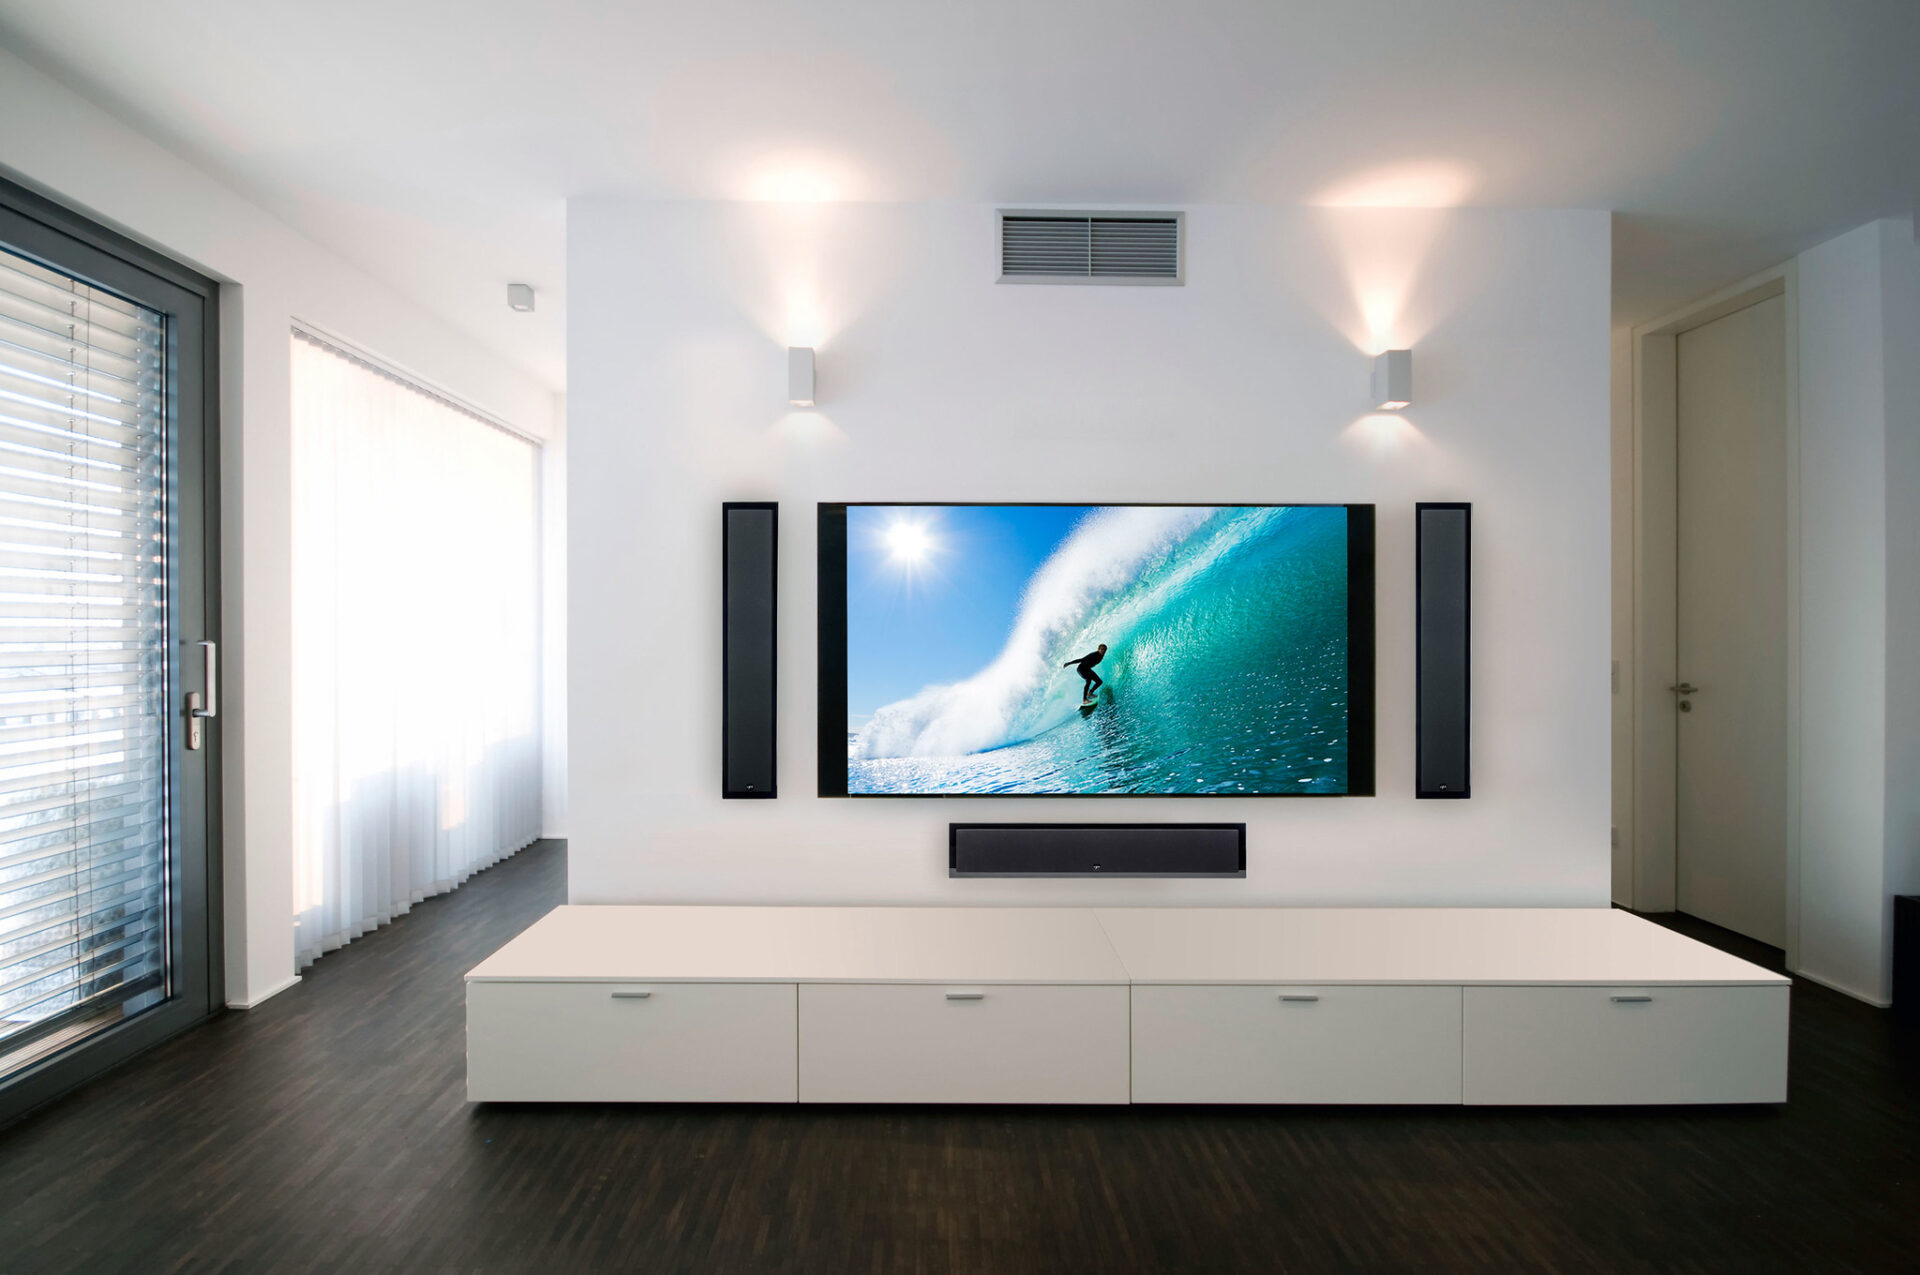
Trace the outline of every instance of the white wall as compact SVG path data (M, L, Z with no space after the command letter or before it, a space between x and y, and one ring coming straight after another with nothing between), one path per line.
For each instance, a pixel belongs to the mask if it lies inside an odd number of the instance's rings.
M224 857L228 998L250 1004L293 980L291 858L289 330L294 317L310 321L435 382L537 436L551 432L556 399L550 390L426 312L8 52L0 52L0 170L222 281L221 394L222 413Z
M1920 241L1911 222L1891 221L1879 223L1886 281L1882 297L1886 354L1888 566L1888 740L1886 782L1888 797L1886 907L1883 917L1886 962L1891 960L1891 895L1920 893ZM1906 997L1920 996L1920 989L1905 988Z
M655 204L608 196L569 207L571 566L570 645L570 893L574 901L703 900L931 902L1149 900L1606 905L1609 897L1609 223L1602 212L1189 209L1189 280L1184 288L996 286L994 218L990 206ZM867 500L1364 501L1378 502L1378 798L1325 801L822 800L814 797L814 502ZM948 819L1195 819L1247 820L1250 873L1246 881L954 882L944 875ZM1460 803L1412 800L1412 503L1420 498L1475 501L1474 798ZM780 799L729 803L719 800L719 501L781 500ZM1372 345L1413 345L1417 401L1404 420L1361 421ZM820 411L786 414L782 345L819 347Z
M1914 415L1915 362L1920 356L1920 272L1908 223L1887 221L1866 225L1806 252L1799 259L1801 648L1800 939L1798 972L1880 1004L1889 998L1892 887L1914 885L1915 839L1920 833L1920 638L1915 590L1920 566L1920 441Z

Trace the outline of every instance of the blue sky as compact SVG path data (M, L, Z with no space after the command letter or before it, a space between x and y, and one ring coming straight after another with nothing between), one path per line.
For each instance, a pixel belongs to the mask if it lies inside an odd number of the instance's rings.
M1093 506L857 506L848 507L848 708L855 729L880 706L909 697L929 684L957 681L980 670L1002 650L1030 577ZM902 536L896 529L901 526L920 529Z

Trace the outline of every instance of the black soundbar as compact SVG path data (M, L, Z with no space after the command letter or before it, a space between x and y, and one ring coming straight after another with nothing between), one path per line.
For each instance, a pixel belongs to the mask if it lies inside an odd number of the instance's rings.
M1246 825L1242 823L1138 824L1098 823L1054 824L995 824L953 823L949 825L949 877L1244 877L1246 873Z

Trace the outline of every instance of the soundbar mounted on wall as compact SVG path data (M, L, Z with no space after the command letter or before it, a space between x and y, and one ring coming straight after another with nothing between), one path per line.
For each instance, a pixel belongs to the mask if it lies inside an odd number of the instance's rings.
M1246 874L1246 825L1242 823L1163 823L1153 824L1077 823L1067 824L953 823L949 825L949 877L1204 877L1243 878Z
M777 504L772 502L728 502L723 504L723 695L723 798L775 798L776 794L776 672Z
M1416 797L1426 799L1464 799L1470 797L1470 615L1471 505L1466 503L1420 503L1416 505Z

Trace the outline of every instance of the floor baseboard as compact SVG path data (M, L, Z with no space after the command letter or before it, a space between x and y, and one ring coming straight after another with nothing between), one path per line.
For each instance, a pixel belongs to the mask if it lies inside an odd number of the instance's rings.
M227 1001L227 1007L231 1009L246 1010L255 1008L267 1000L300 982L303 976L296 974L269 988L257 996L245 1001L231 1000Z

